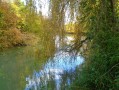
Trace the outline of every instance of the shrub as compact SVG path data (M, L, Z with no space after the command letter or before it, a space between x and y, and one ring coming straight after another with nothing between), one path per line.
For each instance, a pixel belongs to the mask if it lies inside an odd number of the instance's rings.
M9 30L3 30L0 32L2 35L0 38L1 47L7 48L6 47L18 46L25 45L25 41L23 37L24 35L19 31L21 30L15 29L11 29Z

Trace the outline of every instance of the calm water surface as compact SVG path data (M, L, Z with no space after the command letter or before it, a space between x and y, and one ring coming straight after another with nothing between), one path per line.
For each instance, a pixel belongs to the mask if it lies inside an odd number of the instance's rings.
M50 57L46 60L42 60L41 58L37 57L36 53L37 49L36 46L32 47L29 46L25 47L21 47L10 49L0 53L0 90L69 90L67 89L66 89L68 85L70 85L75 78L76 74L76 68L80 66L83 62L83 57L80 56L72 57L72 54L64 51L62 48L60 51L60 49L55 53L54 57ZM73 38L69 36L67 36L65 41L68 45L73 39ZM55 45L59 48L60 44L58 41L58 36L56 41L57 45Z

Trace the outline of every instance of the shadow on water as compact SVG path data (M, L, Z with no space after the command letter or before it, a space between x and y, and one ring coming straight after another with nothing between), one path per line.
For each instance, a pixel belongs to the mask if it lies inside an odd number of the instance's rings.
M82 64L84 59L80 56L72 57L72 54L67 52L60 48L61 44L60 46L59 38L57 36L55 43L57 50L53 57L49 57L50 52L47 53L49 54L45 54L43 55L41 52L41 56L37 56L36 53L38 49L39 46L30 47L32 46L14 48L0 53L0 89L3 90L69 90L67 89L66 89L75 78L76 74L76 68ZM66 41L64 41L68 44L64 46L68 46L73 39L73 38L69 36L65 37ZM43 53L43 48L42 51ZM50 49L52 49L51 47ZM44 56L44 58L42 57Z

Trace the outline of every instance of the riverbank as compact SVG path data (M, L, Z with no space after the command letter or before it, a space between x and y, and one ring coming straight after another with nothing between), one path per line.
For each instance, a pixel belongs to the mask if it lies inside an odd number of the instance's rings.
M19 31L21 30L15 29L12 29L8 30L1 30L0 33L0 50L4 50L4 49L16 47L21 46L31 46L37 44L39 40L38 35L37 37L34 33L24 32Z

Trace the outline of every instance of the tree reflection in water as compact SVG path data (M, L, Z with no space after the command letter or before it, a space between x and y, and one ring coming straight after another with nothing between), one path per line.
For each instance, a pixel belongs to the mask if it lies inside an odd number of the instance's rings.
M83 57L79 56L75 57L77 58L72 58L72 57L69 53L62 50L60 51L58 51L55 55L55 56L51 61L49 58L49 60L44 66L42 70L38 71L34 71L33 74L33 75L26 77L26 80L27 82L25 90L40 90L38 89L43 90L62 90L66 89L67 86L71 84L70 83L75 79L76 72L75 71L77 66L81 65L82 64L84 60Z

